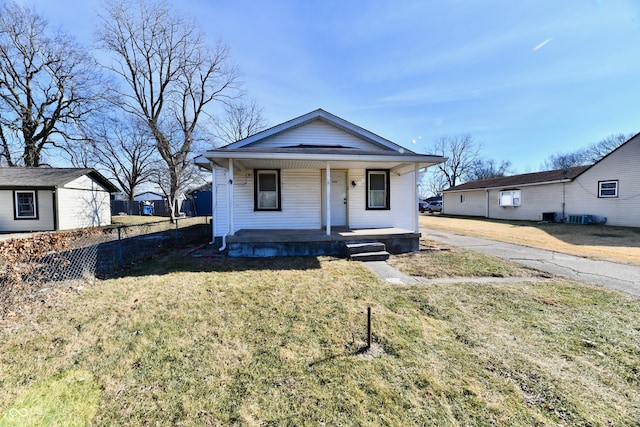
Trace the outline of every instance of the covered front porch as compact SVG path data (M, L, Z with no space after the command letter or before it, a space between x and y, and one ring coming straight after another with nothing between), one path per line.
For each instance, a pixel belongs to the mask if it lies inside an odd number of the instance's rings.
M319 229L240 229L232 236L226 236L226 249L228 256L235 257L303 256L310 256L329 255L342 257L346 255L346 245L350 243L361 243L378 242L383 243L389 253L405 253L419 250L419 244L420 232L398 228L351 229L343 227L333 227L328 235L325 228Z

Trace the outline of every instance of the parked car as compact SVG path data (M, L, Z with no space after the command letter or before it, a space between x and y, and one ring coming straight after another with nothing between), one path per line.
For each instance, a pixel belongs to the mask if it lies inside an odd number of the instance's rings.
M418 209L420 213L423 213L427 211L428 203L426 202L420 201L418 205Z
M430 213L435 212L441 212L442 210L442 202L440 201L431 201L433 202L428 202L424 208L425 209L420 211L422 212L426 212Z

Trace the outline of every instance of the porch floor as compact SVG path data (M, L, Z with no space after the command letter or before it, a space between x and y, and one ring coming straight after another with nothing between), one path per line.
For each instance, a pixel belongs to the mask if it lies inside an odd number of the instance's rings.
M380 242L384 243L388 252L393 253L404 253L418 250L420 233L409 230L397 228L351 229L343 227L334 227L331 231L331 235L327 235L325 229L243 229L238 231L232 236L227 236L228 255L234 257L296 256L312 256L323 255L346 256L346 244L362 242Z

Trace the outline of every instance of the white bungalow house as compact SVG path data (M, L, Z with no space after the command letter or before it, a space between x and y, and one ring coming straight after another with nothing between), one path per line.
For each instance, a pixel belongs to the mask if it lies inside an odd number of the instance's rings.
M637 166L640 161L640 133L626 142L593 165L552 171L533 173L468 182L445 190L443 194L443 214L458 215L483 216L487 218L515 220L535 220L565 221L571 223L605 223L609 225L640 227L640 171Z
M343 253L345 241L383 241L390 252L404 252L418 249L419 232L417 182L421 170L447 159L439 156L417 154L328 112L318 109L229 145L203 153L195 163L212 170L212 241L216 240L233 256L310 255Z
M1 167L0 172L0 232L5 233L63 230L106 225L111 224L110 193L120 191L109 180L93 169L9 167Z

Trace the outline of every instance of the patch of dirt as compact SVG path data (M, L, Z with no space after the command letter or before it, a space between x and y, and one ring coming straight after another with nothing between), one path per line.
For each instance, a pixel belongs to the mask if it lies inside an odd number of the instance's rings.
M386 353L383 347L375 343L372 343L371 347L366 347L361 350L357 355L357 357L367 360L369 360L386 355Z

